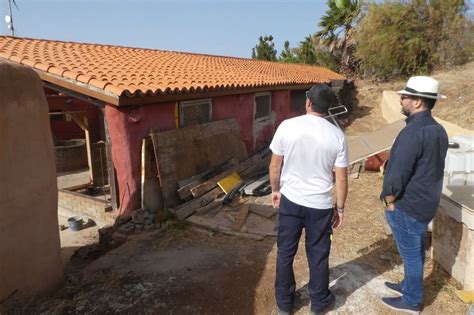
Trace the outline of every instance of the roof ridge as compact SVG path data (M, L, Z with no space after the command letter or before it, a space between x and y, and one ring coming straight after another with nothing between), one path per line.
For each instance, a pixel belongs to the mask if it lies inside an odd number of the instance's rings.
M111 47L131 49L153 51L157 51L161 52L181 54L190 55L204 56L226 58L244 60L253 60L261 62L267 62L276 63L272 61L260 60L249 58L231 56L217 55L203 53L189 52L184 51L170 50L151 48L137 47L121 45L84 42L63 40L53 39L39 38L27 37L23 37L4 35L0 35L0 38L6 38L22 40L45 41L50 42L65 43L85 45L90 45L106 47Z
M25 37L12 36L4 35L0 35L0 38L7 38L23 40L46 41L50 42L67 43L85 45L91 45L105 47L110 47L132 49L136 50L155 51L167 53L172 53L188 55L203 56L242 60L253 61L261 63L268 63L273 65L278 64L287 64L289 63L278 61L272 61L249 58L230 56L208 54L182 51L167 50L161 49L150 48L136 47L120 45L107 44L95 43L83 42L60 40L39 38ZM312 65L300 63L291 63L291 65L296 66L308 67L315 68L313 67L326 68L320 65Z

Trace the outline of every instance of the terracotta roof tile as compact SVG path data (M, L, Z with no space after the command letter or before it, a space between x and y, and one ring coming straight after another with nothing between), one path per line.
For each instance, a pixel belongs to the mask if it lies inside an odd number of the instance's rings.
M133 96L161 94L173 94L211 90L247 89L276 86L307 85L319 82L328 82L335 79L344 79L344 77L325 68L312 66L262 61L249 59L167 51L104 45L79 43L0 36L0 57L69 79L88 84L118 96L124 95Z

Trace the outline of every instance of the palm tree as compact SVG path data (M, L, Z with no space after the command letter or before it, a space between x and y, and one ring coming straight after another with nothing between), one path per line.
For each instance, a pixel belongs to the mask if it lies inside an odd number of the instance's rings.
M354 32L354 26L361 11L361 1L357 0L328 0L327 3L328 9L321 19L318 25L323 28L315 34L316 38L320 40L321 44L329 48L333 55L340 55L340 72L351 72L355 71L355 60L353 56L353 49L355 45L353 38Z

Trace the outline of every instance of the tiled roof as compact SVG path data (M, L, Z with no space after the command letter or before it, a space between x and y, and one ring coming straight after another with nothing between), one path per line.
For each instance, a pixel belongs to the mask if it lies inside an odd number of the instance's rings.
M346 79L342 76L322 67L271 62L249 59L167 51L105 45L0 36L0 57L35 68L40 72L51 74L77 84L85 84L119 97L128 97L170 94L195 93L210 91L239 90L248 90L266 87L305 85L321 82L327 83L332 80Z

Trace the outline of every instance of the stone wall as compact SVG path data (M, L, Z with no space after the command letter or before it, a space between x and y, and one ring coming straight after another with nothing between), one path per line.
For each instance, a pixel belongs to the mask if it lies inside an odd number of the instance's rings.
M56 165L56 169L57 173L74 171L89 167L88 166L86 145L84 140L79 139L77 140L62 140L57 142L54 148L55 153Z
M442 204L439 208L433 224L432 242L434 259L450 274L463 285L464 290L474 291L474 230L468 225L453 218L453 216L462 217L466 217L468 210L454 202L442 200Z

